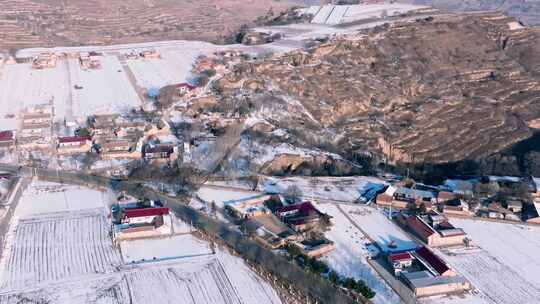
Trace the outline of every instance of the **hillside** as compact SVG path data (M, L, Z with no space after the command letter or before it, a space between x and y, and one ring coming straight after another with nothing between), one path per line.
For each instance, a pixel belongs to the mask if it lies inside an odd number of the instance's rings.
M243 24L248 23L271 10L276 13L288 8L299 1L252 0L248 1L238 0L215 1L209 0L194 1L188 0L175 1L167 0L136 0L127 2L118 0L63 1L57 0L38 1L34 0L5 0L1 2L0 19L0 50L30 47L113 44L183 39L213 41L221 41L223 37L235 31ZM239 9L242 13L238 14Z
M540 1L536 0L456 0L399 0L398 2L408 3L433 6L439 9L461 11L482 11L495 10L503 12L508 15L516 18L525 24L532 25L536 25L540 24Z
M287 141L303 147L316 147L342 155L350 159L352 155L377 155L395 162L440 164L485 159L531 137L540 125L540 28L522 28L512 19L497 13L476 14L444 14L380 26L333 40L308 50L295 52L254 63L244 63L220 81L220 94L223 101L238 99L240 93L256 117L264 117L264 122L258 124L258 135L276 140L272 132L285 130Z

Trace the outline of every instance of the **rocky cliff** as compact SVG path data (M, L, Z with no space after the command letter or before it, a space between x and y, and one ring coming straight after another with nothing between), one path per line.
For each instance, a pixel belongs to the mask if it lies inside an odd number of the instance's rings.
M220 82L223 101L236 99L240 90L254 113L261 114L277 128L284 128L291 134L290 139L298 145L315 146L343 154L363 155L376 154L397 162L437 164L487 158L531 137L540 126L540 28L523 28L513 19L498 13L478 13L474 14L443 14L384 25L338 38L308 50L295 52L262 61L242 64ZM247 80L258 85L241 86Z

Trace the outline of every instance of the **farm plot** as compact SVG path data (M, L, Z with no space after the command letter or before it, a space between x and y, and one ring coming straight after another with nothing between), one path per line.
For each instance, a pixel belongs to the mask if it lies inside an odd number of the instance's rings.
M270 193L283 193L289 186L294 185L298 186L301 190L305 199L337 201L340 202L353 202L360 198L361 194L372 184L385 184L384 181L375 177L359 176L354 176L350 177L300 177L280 178L270 177L266 178L258 185L263 190Z
M483 297L490 303L502 304L537 303L540 298L540 280L538 276L540 269L540 229L527 226L459 219L452 219L453 224L464 229L472 240L480 247L470 250L447 250L441 251L448 262L468 279L481 292Z
M55 68L39 70L33 69L30 64L22 64L6 65L0 74L0 129L17 129L17 122L15 118L6 117L7 114L17 115L22 108L33 105L45 103L53 99L54 103L56 120L61 121L65 116L66 106L69 96L69 84L66 61L58 61Z
M104 56L100 58L102 68L93 70L82 70L76 59L68 59L69 71L71 85L72 105L73 115L80 118L95 114L120 113L141 105L141 101L135 89L130 82L120 62L116 56Z
M352 277L366 281L367 285L376 292L376 296L372 301L377 304L386 303L400 303L400 298L374 269L367 263L367 257L372 254L370 245L370 240L363 235L335 205L329 204L316 204L317 208L323 212L327 213L333 217L332 221L333 225L330 231L326 233L326 236L335 243L336 249L323 259L334 271L343 276Z
M113 248L109 233L107 221L101 210L87 210L81 211L53 213L27 217L20 219L15 229L14 236L7 261L6 274L3 284L6 288L22 288L35 283L56 281L85 274L111 272L115 270L115 266L120 265L120 257L117 251Z
M186 82L190 78L192 67L197 57L202 54L206 54L216 47L211 44L199 42L186 42L184 46L178 47L174 49L168 49L164 48L160 49L161 59L146 59L128 60L128 65L135 76L138 86L148 89L153 88L160 88L164 86Z
M15 216L21 217L43 213L89 209L102 208L106 206L114 198L110 192L105 192L83 187L72 185L66 185L42 181L33 181L24 192L15 211Z
M149 261L176 259L196 256L200 256L212 254L208 244L200 240L189 234L185 234L183 235L177 235L169 237L156 239L144 239L128 241L122 241L120 244L123 258L125 263L137 263Z
M343 205L341 207L367 235L379 245L383 251L394 251L413 250L417 247L416 243L412 240L392 222L382 214L379 210L358 206ZM396 246L391 249L389 246L391 244Z
M245 265L235 265L240 267L236 269L228 268L229 259L238 260L225 253L227 263L222 263L223 257L219 256L191 259L173 263L157 263L150 265L140 265L124 268L115 273L94 275L77 280L49 285L45 288L36 288L22 292L0 293L0 303L13 304L19 303L23 300L32 301L36 303L87 303L148 304L174 303L197 304L211 303L222 304L256 303L263 304L281 304L279 298L270 286L260 280L247 269Z

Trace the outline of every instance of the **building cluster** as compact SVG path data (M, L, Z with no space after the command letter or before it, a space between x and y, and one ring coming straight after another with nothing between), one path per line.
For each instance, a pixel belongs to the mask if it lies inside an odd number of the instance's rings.
M540 215L539 211L540 201L540 182L535 178L525 178L498 176L486 176L482 177L473 177L461 180L447 180L443 185L433 186L422 184L416 184L412 186L406 186L400 181L392 183L392 185L377 188L374 200L377 206L398 211L410 210L435 211L447 216L470 217L482 217L497 220L534 223L540 223Z
M236 219L241 225L242 229L263 245L269 248L274 249L282 248L287 245L291 245L297 247L301 253L307 256L314 257L320 256L329 252L335 249L334 243L322 237L315 238L307 237L311 232L316 231L321 228L330 221L329 216L321 212L310 202L306 202L290 204L285 204L280 196L268 195L259 195L251 198L227 202L225 208L229 215Z
M79 63L81 67L81 69L85 70L92 69L100 69L101 67L101 54L94 52L81 52L79 55Z
M150 201L141 201L121 193L116 204L112 206L111 211L113 222L113 237L116 243L126 240L167 236L173 235L173 223L169 208L163 206L160 202Z
M138 52L134 50L126 54L125 53L126 58L130 60L145 59L160 59L161 55L157 50L153 49L148 49L150 50L145 50Z
M50 149L53 138L54 105L51 102L28 107L22 110L20 114L20 130L17 135L17 143L19 148L31 150L34 149Z
M56 54L48 52L46 53L42 53L32 59L32 67L35 69L44 69L57 67L56 66L58 58Z
M459 275L449 267L447 263L426 247L419 247L413 251L394 252L387 255L387 260L394 272L394 275L404 282L413 292L416 297L424 297L437 295L461 293L471 289L471 284L463 277Z
M448 220L446 217L433 210L426 213L414 215L401 214L398 219L401 223L411 231L425 243L430 246L435 247L464 245L466 241L466 234L463 229L454 227Z

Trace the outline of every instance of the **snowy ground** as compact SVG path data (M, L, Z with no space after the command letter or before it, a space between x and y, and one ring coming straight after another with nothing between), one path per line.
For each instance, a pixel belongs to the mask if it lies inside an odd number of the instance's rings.
M222 208L225 206L225 202L233 200L237 200L244 199L261 195L263 193L253 191L238 189L227 189L220 187L204 186L199 189L197 193L198 197L207 202L215 202L218 207Z
M333 225L330 231L326 232L326 237L333 241L336 246L335 250L322 259L334 270L342 276L351 276L357 279L362 279L377 293L373 301L375 304L388 303L400 303L400 298L391 288L366 261L366 257L370 256L372 252L369 245L370 241L343 215L335 205L331 204L316 204L317 208L333 217L332 220Z
M147 89L154 88L160 88L167 85L176 84L188 81L191 75L190 71L196 59L200 55L208 55L217 47L209 43L193 42L186 41L183 46L175 48L161 48L159 51L162 59L146 59L128 60L128 65L133 72L139 86Z
M175 236L161 239L150 239L121 242L121 250L113 246L110 234L110 222L107 218L105 208L112 194L78 187L35 181L24 193L10 225L10 230L1 263L0 303L14 304L23 303L134 303L138 304L184 303L198 304L207 303L239 304L244 303L277 304L281 303L276 291L249 269L242 259L233 256L217 247L215 254L209 244L188 233L192 230L187 224L179 222L174 224Z
M6 65L0 72L0 130L17 128L17 122L16 118L6 118L6 114L18 115L20 110L28 106L45 103L54 98L55 115L58 120L64 119L66 112L66 103L69 97L69 83L67 65L65 61L58 61L56 68L39 70L32 69L31 64L24 64Z
M190 234L186 234L182 235L176 235L169 237L154 239L146 239L126 241L122 241L120 244L123 259L125 263L138 263L147 261L171 259L179 259L196 256L208 255L213 254L207 243L196 238Z
M379 244L384 251L394 251L413 250L417 247L416 243L409 238L404 232L378 210L360 206L352 206L344 205L340 206L368 236ZM398 247L394 248L389 248L388 246L392 242Z
M384 181L375 177L361 176L352 176L350 177L291 177L287 178L269 177L263 179L259 186L260 190L272 193L281 193L291 185L296 185L301 189L305 199L321 200L322 201L327 200L341 202L353 202L357 200L365 189L371 184L385 184Z
M15 217L22 217L44 213L66 211L73 211L85 209L103 208L111 203L114 198L111 192L106 192L73 185L65 185L37 180L32 182L23 194L15 211Z
M315 6L305 11L314 15L311 23L320 24L325 24L334 25L369 19L397 16L411 11L423 9L427 9L430 7L396 3L391 4L387 3L385 4L370 4L348 5L326 5L321 7Z
M132 108L141 106L141 101L134 88L130 82L117 56L104 56L100 58L102 68L93 70L81 70L79 62L75 59L68 59L70 78L72 86L70 88L73 101L73 115L76 117L84 117L93 114L120 113L128 110ZM75 89L75 85L81 86L83 89Z
M45 214L35 216L25 217L19 220L14 233L15 233L6 267L6 272L3 279L3 288L16 289L39 283L61 280L86 274L112 272L120 263L120 257L118 253L113 247L109 237L106 220L102 209Z
M478 248L455 250L443 250L444 257L454 268L468 279L481 293L482 298L488 303L500 304L539 303L540 295L540 253L540 228L513 224L508 224L461 219L452 219L452 223L456 226L464 229Z

